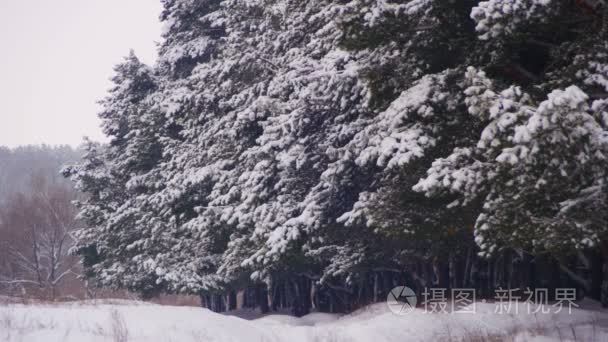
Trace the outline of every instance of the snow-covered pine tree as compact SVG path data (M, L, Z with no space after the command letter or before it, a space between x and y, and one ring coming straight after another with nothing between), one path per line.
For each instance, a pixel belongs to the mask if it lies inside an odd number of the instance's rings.
M335 297L343 298L343 310L377 296L408 275L423 286L434 280L449 286L467 283L484 263L473 260L473 222L477 219L476 238L485 253L507 249L528 250L529 245L566 256L570 250L601 244L603 216L587 214L603 208L607 62L603 9L565 0L471 1L412 0L407 1L163 0L165 29L155 68L142 66L133 56L117 69L119 73L101 116L112 143L103 148L92 145L84 163L69 170L81 188L93 194L80 208L89 226L81 232L81 251L95 256L91 269L104 285L127 287L149 293L159 290L213 296L214 310L225 308L218 295L255 284L258 301L266 302L262 283L267 284L272 298L303 313L314 303L335 309Z
M139 224L157 227L153 232L155 243L161 247L146 260L146 268L158 278L157 282L164 284L169 292L196 294L217 291L223 286L223 281L216 273L221 254L228 238L228 232L213 221L207 221L199 213L209 206L209 196L215 181L221 177L222 168L229 166L230 160L225 155L233 146L229 138L213 136L217 132L223 132L220 121L224 119L220 103L225 93L220 81L227 70L220 67L219 63L227 26L222 22L220 1L163 1L164 9L161 17L165 25L157 66L159 89L149 98L152 110L161 114L163 119L159 134L163 149L162 159L153 167L158 180L151 180L157 190L140 197L139 211L147 212L145 219Z
M410 189L436 157L443 155L463 139L467 139L473 122L465 115L458 83L462 64L477 56L469 55L476 44L472 27L467 20L471 8L469 3L449 3L437 1L412 1L400 5L378 2L361 2L363 6L349 13L343 24L346 33L344 44L357 52L363 76L371 92L369 114L355 123L357 131L349 142L340 150L341 158L333 167L339 175L336 179L349 177L345 170L355 175L353 181L358 187L353 208L337 219L351 231L366 232L366 237L356 236L352 241L378 241L378 246L372 249L375 256L365 258L368 270L390 267L422 279L413 266L420 262L441 259L446 262L450 256L443 242L456 241L466 247L458 235L467 236L466 214L462 223L453 219L453 212L445 207L451 200L427 200ZM342 263L341 267L349 266L355 271L359 265ZM442 54L436 53L438 47L450 53ZM418 285L430 285L424 279ZM338 237L337 241L351 241ZM386 249L379 246L395 246ZM444 229L447 222L451 228ZM368 13L363 8L372 8Z
M549 252L562 259L577 251L604 250L606 237L604 217L606 170L606 128L603 116L606 93L605 82L605 38L601 21L569 2L553 1L520 1L505 10L505 1L485 1L471 12L482 40L488 41L489 46L508 47L503 55L495 54L494 62L485 67L488 73L470 67L467 73L466 103L469 111L484 128L469 145L458 146L451 155L435 161L427 176L414 188L430 195L457 193L462 195L460 203L481 202L482 209L475 226L476 240L486 257L508 248L527 253ZM507 84L509 82L519 84L498 92L496 83ZM586 290L593 291L591 283L582 283ZM501 18L509 18L508 24L500 23Z
M81 211L80 215L89 226L79 232L80 242L75 251L83 255L87 266L98 282L104 286L126 288L139 291L147 295L151 295L159 291L155 275L144 267L148 252L153 252L155 243L151 241L153 226L139 224L147 212L137 209L140 195L157 189L148 186L148 178L155 178L151 172L162 156L159 134L159 117L151 111L146 103L148 96L156 90L156 81L152 69L139 61L132 52L122 64L116 66L115 75L112 79L114 85L109 94L101 103L103 108L99 116L102 120L102 131L112 139L106 147L88 143L85 147L87 153L82 164L65 169L64 173L73 179L79 189L89 194L90 197L80 204Z

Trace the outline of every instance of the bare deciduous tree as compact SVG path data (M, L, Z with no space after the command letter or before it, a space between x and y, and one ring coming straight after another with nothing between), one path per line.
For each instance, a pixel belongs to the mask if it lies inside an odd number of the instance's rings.
M13 292L20 291L22 295L40 297L53 300L57 299L59 289L67 283L74 282L77 277L78 261L74 256L69 255L69 249L73 243L72 232L76 228L75 209L71 203L74 198L74 193L64 186L47 184L41 177L33 182L31 195L26 196L21 194L14 195L0 211L0 283L5 289Z

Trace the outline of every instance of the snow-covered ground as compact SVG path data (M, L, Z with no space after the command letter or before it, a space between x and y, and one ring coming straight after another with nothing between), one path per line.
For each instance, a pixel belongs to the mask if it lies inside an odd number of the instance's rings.
M597 309L575 310L570 314L565 310L558 314L543 314L529 315L523 312L517 315L495 314L495 305L478 303L475 314L456 313L448 314L430 314L418 309L402 316L392 314L384 304L377 304L346 316L315 313L299 318L282 315L271 315L252 320L247 320L231 315L221 315L199 308L162 306L137 302L120 301L109 303L84 302L56 305L0 305L0 341L21 342L107 342L210 342L217 341L252 342L305 341L322 342L361 341L384 342L433 341L608 341L608 312Z

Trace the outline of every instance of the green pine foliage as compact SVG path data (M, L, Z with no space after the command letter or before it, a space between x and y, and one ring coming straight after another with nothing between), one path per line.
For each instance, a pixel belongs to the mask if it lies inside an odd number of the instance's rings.
M102 102L101 120L111 143L105 146L89 143L84 161L65 170L88 197L79 206L87 227L80 231L78 252L84 257L91 276L105 286L125 287L151 295L159 291L188 293L220 293L249 284L305 275L317 284L342 284L349 288L363 284L370 271L389 268L421 279L416 267L478 252L485 258L509 250L565 256L577 251L598 250L608 243L606 228L608 61L606 6L596 2L556 0L478 1L410 0L399 1L164 0L164 33L156 65L142 65L132 53L116 70L115 86Z

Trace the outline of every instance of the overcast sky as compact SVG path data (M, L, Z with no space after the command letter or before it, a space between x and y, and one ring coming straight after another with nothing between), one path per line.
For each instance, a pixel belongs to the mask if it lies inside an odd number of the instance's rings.
M85 135L97 140L102 138L97 117L98 107L96 101L102 98L110 85L108 79L112 74L113 66L133 48L142 61L153 63L156 56L156 42L160 40L160 24L158 19L161 9L160 0L0 0L0 145L11 146L40 143L78 145Z

